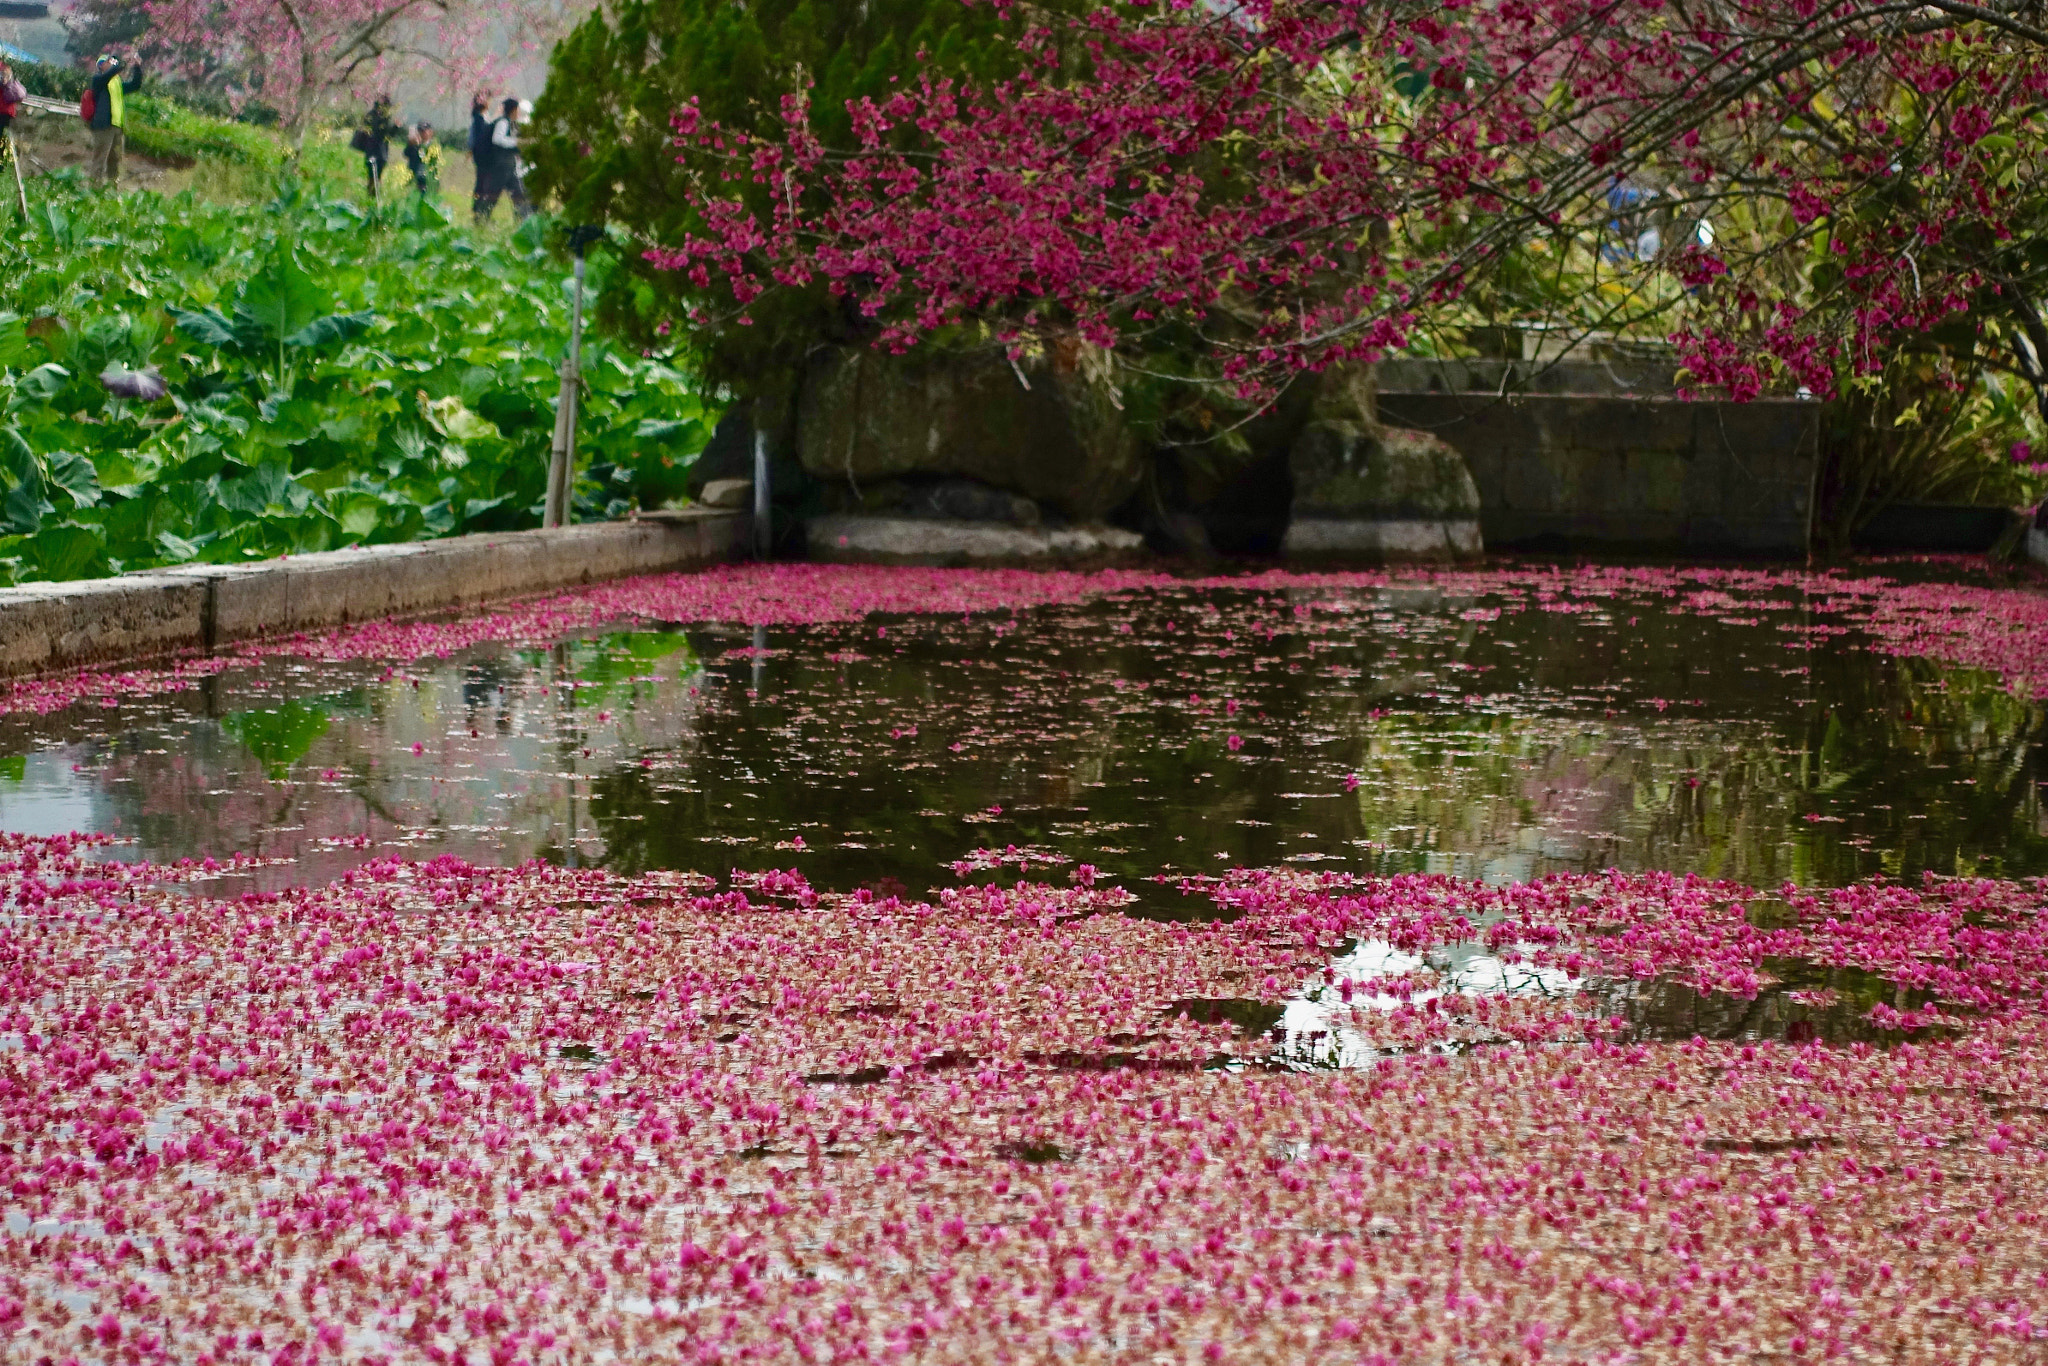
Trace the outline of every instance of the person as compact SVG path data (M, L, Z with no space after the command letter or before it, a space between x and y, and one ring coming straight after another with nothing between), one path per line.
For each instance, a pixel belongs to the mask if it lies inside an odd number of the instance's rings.
M488 116L489 103L487 95L479 91L473 98L467 149L473 161L474 172L473 213L480 222L485 215L483 204L486 194L490 192L494 161L490 144L491 121Z
M89 88L95 102L90 122L91 146L89 169L94 178L108 185L118 185L125 144L125 95L136 93L142 81L142 64L138 58L107 52L97 58Z
M364 155L369 194L373 202L378 199L383 176L390 159L389 139L402 134L403 130L393 117L391 97L387 94L378 96L369 109L364 125L352 141L352 146Z
M17 155L11 129L27 92L4 59L0 59L0 169L12 169L17 189L17 199L25 211L26 201L20 188L20 168L14 163Z
M432 126L423 121L415 125L404 147L404 155L418 194L429 196L439 178L440 148L434 140Z
M524 190L518 156L518 125L526 108L519 99L507 97L502 103L501 116L491 124L489 144L491 173L487 189L480 173L479 191L472 206L478 225L489 220L501 194L509 194L516 219L522 221L533 213L533 207Z
M0 134L5 134L11 127L18 114L20 104L26 97L26 91L4 59L0 59ZM4 150L0 150L0 155L4 155Z

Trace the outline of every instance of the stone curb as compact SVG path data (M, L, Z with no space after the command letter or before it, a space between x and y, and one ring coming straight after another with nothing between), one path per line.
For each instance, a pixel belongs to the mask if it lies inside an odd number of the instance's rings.
M640 574L685 568L731 559L746 545L750 522L742 514L691 511L635 521L471 536L296 556L242 565L194 566L144 572L108 579L0 588L0 677L130 661L186 650L207 650L234 640L320 629L366 620L428 613Z

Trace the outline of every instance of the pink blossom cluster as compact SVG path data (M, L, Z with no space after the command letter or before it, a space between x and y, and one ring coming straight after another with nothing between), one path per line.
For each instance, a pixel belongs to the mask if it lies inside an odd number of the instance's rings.
M98 1363L461 1362L1300 1361L1849 1359L2028 1363L2048 1348L2048 1127L2038 1101L2048 1077L2043 885L1946 881L1805 895L1654 875L1563 878L1503 889L1441 877L1359 879L1238 870L1187 889L1214 916L1171 925L1119 915L1115 888L991 882L919 902L814 888L797 872L749 875L721 893L697 876L376 860L323 887L208 899L176 870L95 862L91 841L0 836L0 1177L11 1234L0 1242L0 1330L7 1360ZM1605 1012L1614 979L1755 992L1785 952L1898 978L1940 1004L1944 1028L1886 1047L1660 1038ZM1335 994L1380 1050L1361 1070L1295 1071L1216 1007ZM1575 995L1435 991L1433 951L1462 944L1550 958L1581 975ZM1330 955L1362 939L1406 948L1425 966L1341 981Z
M708 122L693 102L672 118L696 229L649 248L651 263L683 274L700 321L742 321L765 292L824 283L876 321L881 345L902 349L960 322L992 323L1017 346L1184 349L1187 334L1248 392L1270 392L1292 373L1395 352L1475 289L1531 267L1532 241L1554 253L1652 250L1646 270L1610 270L1588 327L1629 313L1668 325L1693 383L1744 398L1802 386L1826 398L1846 376L1880 372L1899 341L2008 312L2032 325L2033 308L2009 261L2029 236L2044 169L2024 113L2048 93L2048 42L2009 7L1747 0L1677 9L1661 0L1548 0L1410 7L1351 0L1096 5L1079 18L1033 20L1017 46L1018 74L989 86L930 72L849 104L851 146L820 137L800 74L782 102L782 127L756 134ZM1614 194L1639 196L1661 242L1649 250L1619 220Z
M753 564L617 581L449 619L371 622L242 645L228 653L115 672L89 670L5 684L0 710L48 713L72 705L176 691L234 664L269 657L406 664L488 644L533 646L619 622L722 623L787 626L858 622L871 617L1009 614L1136 593L1250 592L1315 598L1323 623L1297 603L1290 619L1266 630L1314 631L1371 601L1375 591L1408 584L1488 603L1464 610L1467 619L1482 621L1525 610L1570 614L1644 607L1745 624L1797 610L1806 620L1780 623L1788 634L1817 637L1861 632L1883 654L1931 659L1992 672L2023 696L2048 697L2048 595L2035 588L1901 582L1880 571L1850 573L1760 568L1494 565L1476 569L1403 569L1317 573L1276 570L1230 577L1184 578L1150 571L1056 572L781 564Z

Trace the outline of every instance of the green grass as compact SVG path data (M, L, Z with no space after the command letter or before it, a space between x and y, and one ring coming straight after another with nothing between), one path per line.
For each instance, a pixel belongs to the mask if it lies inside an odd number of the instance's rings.
M203 114L171 100L140 94L127 100L126 144L135 153L161 162L190 166L206 158L272 175L284 165L285 150L280 140L266 128Z

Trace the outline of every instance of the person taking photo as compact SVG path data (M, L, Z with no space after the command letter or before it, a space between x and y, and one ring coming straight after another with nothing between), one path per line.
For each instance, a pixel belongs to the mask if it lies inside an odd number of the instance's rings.
M125 144L125 96L136 93L142 81L142 63L132 53L126 56L109 52L97 58L88 88L91 110L87 121L91 139L89 170L92 177L109 186L118 185Z

